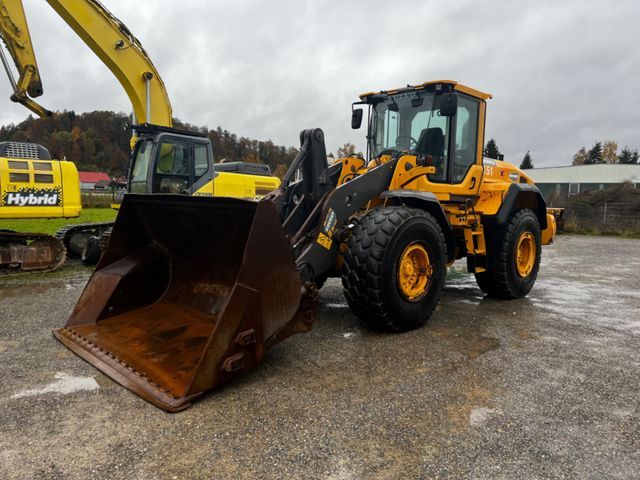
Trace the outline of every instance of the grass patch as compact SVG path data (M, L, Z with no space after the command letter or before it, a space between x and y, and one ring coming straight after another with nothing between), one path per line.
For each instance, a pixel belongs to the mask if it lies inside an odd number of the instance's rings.
M91 208L87 209L83 209L81 215L77 218L33 219L0 220L0 229L14 230L19 232L42 233L54 235L58 229L69 224L106 222L113 221L117 215L117 211L107 208Z
M7 285L16 283L20 284L25 283L29 283L49 282L56 279L68 277L78 273L91 272L93 268L92 266L86 266L80 263L69 265L65 265L54 271L38 272L21 272L19 271L0 275L0 285Z

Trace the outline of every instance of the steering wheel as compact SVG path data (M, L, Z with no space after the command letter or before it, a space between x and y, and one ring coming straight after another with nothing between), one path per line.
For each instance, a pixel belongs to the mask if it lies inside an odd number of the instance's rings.
M401 135L396 138L396 145L399 146L401 145L400 139L409 139L409 149L413 149L417 148L418 142L418 141L411 136L409 135Z

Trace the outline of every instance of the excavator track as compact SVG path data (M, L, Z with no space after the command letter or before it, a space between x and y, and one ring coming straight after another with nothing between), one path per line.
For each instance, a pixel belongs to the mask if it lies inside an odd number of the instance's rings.
M6 230L0 230L0 275L4 275L16 273L39 273L56 270L64 264L66 257L66 250L62 241L50 235L39 233L23 233Z
M100 223L72 224L64 226L56 232L56 238L62 241L69 257L80 257L84 246L84 242L77 242L72 239L79 234L86 238L90 236L102 237L103 233L110 230L114 223L115 222L102 222Z

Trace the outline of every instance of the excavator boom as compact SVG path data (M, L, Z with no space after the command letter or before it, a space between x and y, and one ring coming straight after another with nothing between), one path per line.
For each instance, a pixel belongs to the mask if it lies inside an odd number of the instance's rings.
M46 0L49 4L103 62L116 77L125 90L132 104L137 121L162 126L172 127L172 115L171 106L164 83L148 55L138 40L123 23L114 16L98 0Z
M98 0L46 0L49 4L91 49L118 79L129 97L137 121L162 126L172 127L172 115L171 106L164 83L148 55L138 40L123 23L114 16ZM43 94L42 84L23 6L22 0L0 0L0 34L16 66L19 76L18 81L14 80L8 61L0 50L1 57L14 89L12 100L22 104L43 118L50 115L49 111L38 104L32 99Z

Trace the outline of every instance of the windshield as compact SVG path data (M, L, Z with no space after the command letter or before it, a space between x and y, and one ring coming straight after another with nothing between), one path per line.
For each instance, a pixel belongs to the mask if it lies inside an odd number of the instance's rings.
M444 167L448 152L449 136L449 117L439 116L439 107L434 107L435 93L423 93L409 92L405 94L393 95L372 107L370 146L372 157L377 157L383 154L389 154L396 151L409 152L421 155L430 155L437 173L431 177L432 180L444 179L446 171Z
M147 185L148 171L151 157L151 153L153 149L150 140L146 140L138 143L135 152L131 171L130 188L129 192L136 193L147 193Z

